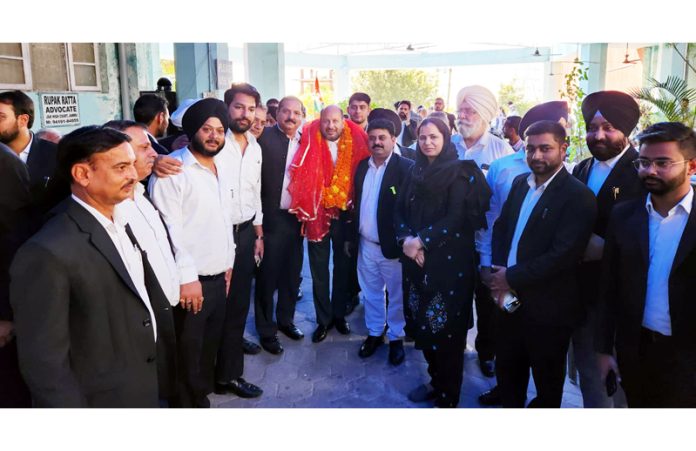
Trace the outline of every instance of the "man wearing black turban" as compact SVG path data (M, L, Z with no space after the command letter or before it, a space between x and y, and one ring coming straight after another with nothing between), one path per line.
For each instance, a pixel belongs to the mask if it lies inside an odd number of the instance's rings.
M169 155L182 162L181 173L167 177L157 177L150 180L150 196L160 211L169 231L179 273L180 293L180 305L174 309L175 319L178 324L178 341L182 378L180 401L182 407L209 407L208 394L214 391L214 367L222 333L236 248L231 223L233 215L230 193L235 184L232 165L226 152L220 153L225 144L225 135L229 127L228 111L224 103L218 99L208 98L194 103L183 116L182 127L191 142L188 146L173 152ZM241 397L258 397L263 390L239 377L229 382L229 390Z
M617 203L644 195L642 186L632 163L638 156L638 152L631 146L628 137L638 122L640 115L638 104L631 96L619 91L600 91L588 95L582 103L582 111L587 130L586 143L593 156L580 162L574 170L573 175L583 182L594 192L597 199L598 214L593 233L587 248L584 260L579 271L580 289L587 311L585 321L574 333L572 340L574 359L579 374L584 407L612 407L615 401L606 395L606 390L600 376L593 345L593 333L595 328L600 270L599 266L603 251L605 234L611 210Z

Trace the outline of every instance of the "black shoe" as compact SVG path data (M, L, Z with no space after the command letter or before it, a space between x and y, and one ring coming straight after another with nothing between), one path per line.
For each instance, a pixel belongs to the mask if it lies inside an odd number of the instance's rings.
M347 335L351 333L351 330L349 325L347 321L343 318L336 318L338 319L334 319L333 324L338 332L343 335Z
M263 338L260 340L262 348L271 354L278 355L283 352L283 348L277 337L273 336L268 338Z
M298 327L291 323L287 326L279 326L279 330L285 335L290 338L294 340L300 340L304 338L304 334Z
M317 343L321 342L322 341L327 337L328 331L331 327L332 326L328 326L318 325L314 332L313 333L312 338L312 342Z
M487 360L479 361L479 364L481 371L485 377L494 377L495 375L495 361L491 359L492 360Z
M435 390L429 385L424 384L419 386L414 389L408 394L408 398L411 402L418 403L426 402L435 398L436 394Z
M243 341L243 350L244 354L249 355L254 355L259 354L262 350L260 346L244 338Z
M374 354L378 347L383 344L383 336L378 336L380 337L368 335L361 346L358 353L359 357L364 358L370 357Z
M396 366L400 365L405 360L405 354L403 346L403 340L394 340L389 342L389 361L391 365Z
M488 406L493 406L502 405L502 401L498 386L497 385L490 390L489 390L479 395L478 400L481 405Z
M259 387L253 384L247 382L241 377L235 380L226 385L229 392L234 394L241 398L255 398L261 396L263 390Z

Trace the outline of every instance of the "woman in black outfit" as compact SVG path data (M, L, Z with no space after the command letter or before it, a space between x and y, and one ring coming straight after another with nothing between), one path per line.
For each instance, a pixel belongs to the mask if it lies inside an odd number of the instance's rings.
M404 310L408 335L414 337L416 348L423 351L431 378L430 384L419 386L408 395L414 403L433 399L437 407L456 407L460 394L467 327L471 315L475 275L475 260L474 231L486 226L485 213L488 208L490 191L482 173L473 161L459 161L447 125L439 119L431 118L423 120L418 129L418 144L415 164L409 178L405 180L398 198L395 214L397 237L403 249Z

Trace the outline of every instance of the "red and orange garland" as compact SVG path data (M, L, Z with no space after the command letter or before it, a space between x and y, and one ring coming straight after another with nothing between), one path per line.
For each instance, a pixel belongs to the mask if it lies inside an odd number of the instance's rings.
M321 136L318 119L304 126L298 150L291 165L291 179L288 188L292 199L289 211L297 216L303 224L303 234L311 241L319 241L328 233L331 220L337 218L340 210L348 210L352 205L353 178L358 162L370 155L367 146L367 136L362 128L350 121L344 121L344 128L338 143L338 154L335 168L326 140Z

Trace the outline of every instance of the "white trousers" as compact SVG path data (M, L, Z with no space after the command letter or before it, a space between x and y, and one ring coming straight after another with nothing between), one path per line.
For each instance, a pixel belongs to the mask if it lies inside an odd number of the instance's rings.
M358 277L364 300L365 317L366 325L370 335L379 336L383 335L385 324L387 327L387 337L390 341L403 338L405 322L403 310L402 268L398 259L386 259L383 255L380 246L361 237L359 246L357 267ZM389 296L389 301L387 306L385 295L385 286Z

